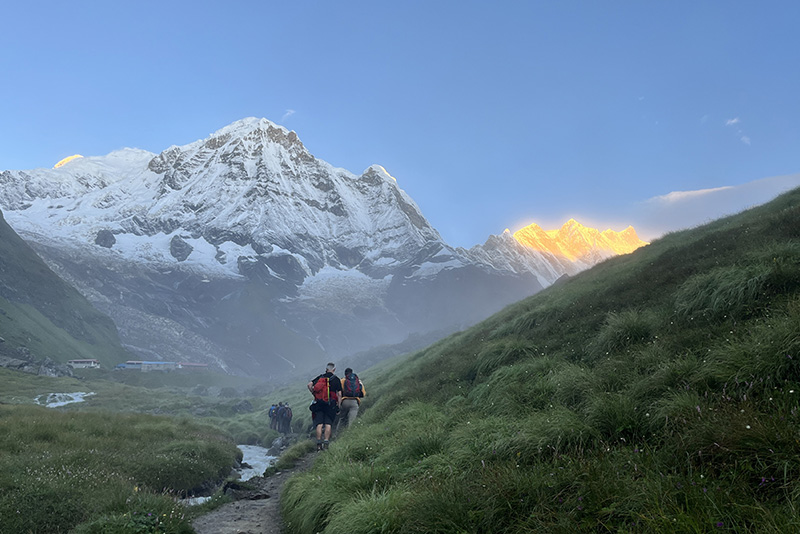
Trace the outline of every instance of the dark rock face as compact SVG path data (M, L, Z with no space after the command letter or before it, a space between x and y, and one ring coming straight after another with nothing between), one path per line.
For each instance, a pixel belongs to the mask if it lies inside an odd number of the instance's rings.
M105 248L112 248L116 241L114 234L109 230L99 230L95 239L95 244Z
M194 250L194 248L180 237L177 235L170 240L170 253L177 261L181 262L185 261Z
M23 347L19 347L17 351L21 357L17 358L0 355L0 368L5 368L41 376L56 377L72 377L73 373L72 368L67 365L57 363L49 358L37 361L31 356L29 351ZM22 353L19 349L25 349Z
M40 363L37 374L41 376L58 377L69 377L73 376L73 370L67 365L59 364L48 358L46 358Z

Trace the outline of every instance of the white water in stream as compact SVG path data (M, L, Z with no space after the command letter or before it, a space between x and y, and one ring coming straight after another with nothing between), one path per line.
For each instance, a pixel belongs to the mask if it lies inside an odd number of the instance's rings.
M247 445L238 445L238 447L243 453L243 458L242 463L251 466L246 468L241 468L237 471L240 475L240 480L245 481L257 476L263 476L264 471L277 460L276 456L269 455L268 449L259 446ZM193 505L201 504L211 498L209 497L193 497L182 501L184 504Z
M240 480L245 481L256 476L263 476L264 471L274 463L278 457L269 455L268 450L263 447L251 445L238 445L238 447L243 453L243 463L252 467L248 468L243 468L239 470L240 476Z
M85 398L96 394L93 392L75 392L73 393L52 393L40 395L34 398L34 402L37 404L52 408L85 401Z

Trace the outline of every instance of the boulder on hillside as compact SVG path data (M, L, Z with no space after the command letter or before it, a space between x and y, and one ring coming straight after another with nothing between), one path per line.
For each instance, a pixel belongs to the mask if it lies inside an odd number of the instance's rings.
M67 365L57 363L49 358L46 358L40 362L36 374L40 376L59 377L65 377L63 376L71 377L74 375L71 367Z

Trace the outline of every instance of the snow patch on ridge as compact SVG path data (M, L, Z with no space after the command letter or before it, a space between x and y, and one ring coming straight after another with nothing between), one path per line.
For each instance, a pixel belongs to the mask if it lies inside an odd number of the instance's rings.
M414 277L432 277L444 270L447 269L459 268L464 266L463 262L455 258L454 258L445 262L426 262L420 265L414 272Z
M377 306L382 306L382 300L392 279L391 275L378 279L372 278L355 269L342 270L327 266L314 275L307 278L299 288L299 294L296 300L302 300L315 307L331 307L350 310L356 307L371 308Z

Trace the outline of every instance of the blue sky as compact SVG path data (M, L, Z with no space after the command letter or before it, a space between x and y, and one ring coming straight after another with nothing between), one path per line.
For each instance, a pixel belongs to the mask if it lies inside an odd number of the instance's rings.
M619 230L631 223L648 238L686 222L678 209L657 225L646 220L653 199L674 192L742 186L766 178L790 175L800 184L800 2L668 1L349 1L33 2L4 5L0 47L0 170L48 167L69 154L102 155L126 146L159 152L172 145L187 144L245 116L265 117L294 131L315 156L358 174L372 164L383 164L450 244L469 247L489 236L533 222L552 229L572 217L588 225Z

